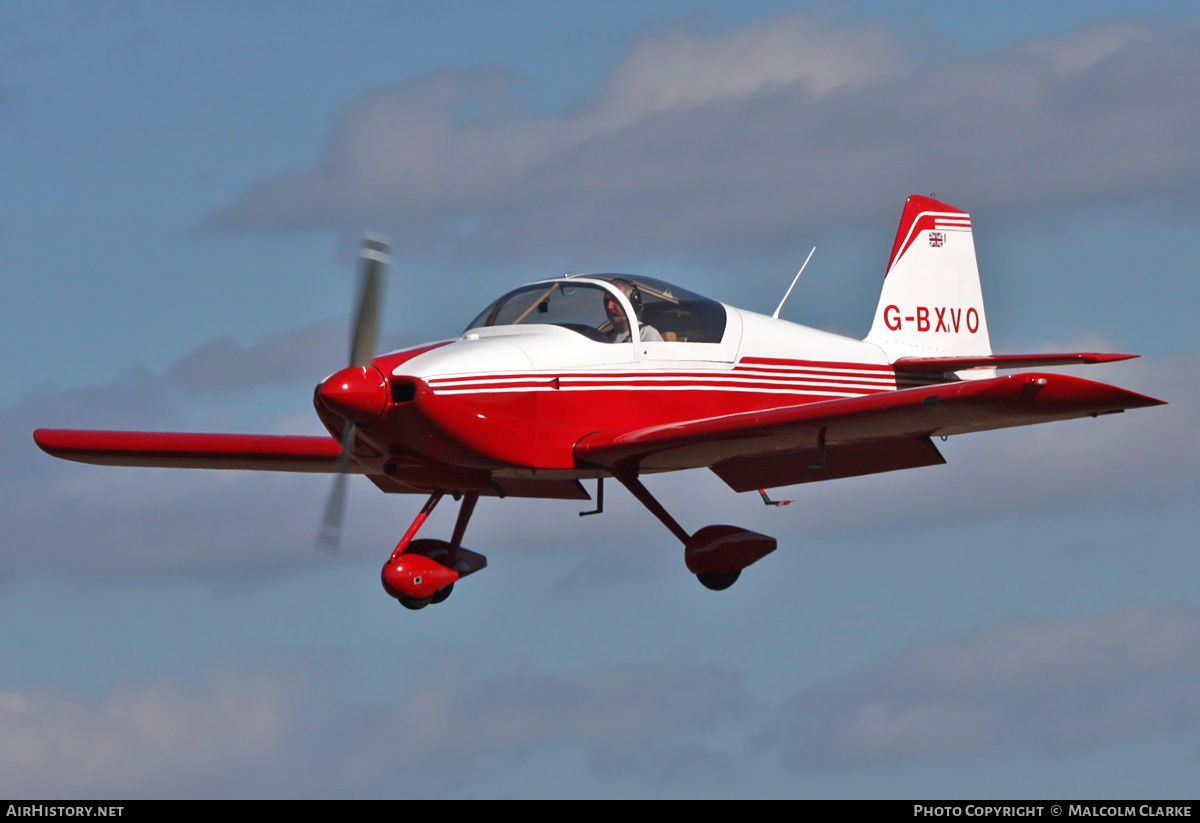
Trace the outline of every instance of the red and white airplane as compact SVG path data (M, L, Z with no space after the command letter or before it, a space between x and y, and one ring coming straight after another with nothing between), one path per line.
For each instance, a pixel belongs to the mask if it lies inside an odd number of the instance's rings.
M858 341L726 305L661 281L633 275L572 275L537 282L509 292L482 311L458 338L375 356L382 270L388 259L386 244L370 235L363 245L363 277L348 366L316 386L315 410L332 437L51 430L35 431L37 445L56 457L106 465L269 470L337 473L322 538L333 543L340 528L347 473L364 474L384 492L426 494L429 498L382 570L384 590L411 609L445 600L457 580L486 566L485 557L461 546L467 525L480 495L588 500L582 480L597 479L597 513L603 509L603 478L618 480L683 543L686 566L710 589L725 589L747 567L775 549L775 539L729 525L711 525L690 533L662 507L641 482L643 474L706 467L739 492L944 463L932 437L1121 412L1164 402L1108 385L1051 372L997 375L995 370L1123 360L1134 355L1088 353L995 355L990 346L969 215L934 199L915 195L907 199L870 334ZM450 541L414 538L427 517L447 492L462 502Z

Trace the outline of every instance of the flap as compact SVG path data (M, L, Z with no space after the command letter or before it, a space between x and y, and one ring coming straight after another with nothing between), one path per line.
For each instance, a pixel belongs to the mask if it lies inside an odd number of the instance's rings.
M711 470L735 491L742 492L921 467L945 464L945 459L928 437L913 438L894 438L878 441L862 441L839 444L827 448L814 447L733 458L714 465Z

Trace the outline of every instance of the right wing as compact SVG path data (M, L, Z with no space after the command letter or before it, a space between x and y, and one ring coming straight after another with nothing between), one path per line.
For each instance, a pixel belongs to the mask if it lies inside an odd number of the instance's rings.
M574 449L578 463L620 471L657 471L709 467L738 491L934 464L944 462L928 438L1117 412L1136 407L1160 405L1162 401L1109 385L1065 375L1027 373L986 379L955 382L674 423L630 431L602 431L583 437Z

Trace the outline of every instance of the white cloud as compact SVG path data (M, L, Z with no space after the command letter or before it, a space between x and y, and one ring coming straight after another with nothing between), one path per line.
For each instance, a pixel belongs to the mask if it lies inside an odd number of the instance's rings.
M838 90L856 88L907 68L907 59L895 38L883 28L867 27L855 30L828 29L798 17L754 21L724 36L717 37L677 31L639 41L624 60L614 67L597 105L572 122L582 141L621 128L656 114L737 99L791 85L799 86L818 98Z
M1151 608L1130 606L1109 614L1074 618L1012 621L978 633L900 652L876 665L799 696L792 705L793 719L779 734L786 763L794 768L825 769L949 759L968 754L998 753L1019 745L1048 752L1086 751L1155 734L1194 730L1200 716L1200 610L1180 607Z
M933 191L968 210L1000 208L1039 209L1098 200L1176 197L1192 207L1200 159L1193 147L1200 101L1200 32L1152 30L1134 23L1112 23L1034 41L991 56L921 64L888 31L877 27L830 29L800 18L778 16L713 38L681 31L645 38L615 67L592 99L557 115L526 114L505 74L446 73L369 93L346 108L317 166L257 181L230 208L209 217L208 225L233 230L355 229L364 222L387 226L402 247L430 246L450 238L457 248L519 259L534 250L606 250L610 255L787 242L797 232L893 215L905 195ZM458 114L473 107L484 114L464 121Z
M300 685L264 672L229 670L212 673L200 686L169 679L115 687L100 700L41 689L0 691L0 789L11 795L57 797L141 795L183 793L208 780L233 777L245 769L257 767L263 758L277 758L293 726Z
M1059 72L1065 74L1087 70L1103 59L1132 46L1151 40L1155 36L1152 31L1138 24L1122 23L1106 23L1093 26L1053 38L1035 39L1017 50L1047 60Z
M704 767L721 757L687 741L690 732L715 726L739 715L747 700L735 675L709 668L654 667L593 670L565 676L541 675L518 665L492 676L464 671L460 664L434 663L418 687L393 700L364 707L329 710L330 694L318 694L314 681L339 667L335 660L314 658L273 666L228 666L204 674L196 684L171 677L114 687L100 699L41 690L0 690L0 791L47 797L177 796L277 796L440 795L464 786L488 758L511 759L582 748L606 775L637 768L653 780L677 777L675 766ZM311 704L319 698L326 708L314 712Z

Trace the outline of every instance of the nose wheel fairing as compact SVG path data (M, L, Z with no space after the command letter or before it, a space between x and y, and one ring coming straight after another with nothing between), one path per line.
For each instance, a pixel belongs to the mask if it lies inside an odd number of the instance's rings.
M404 535L381 572L381 582L386 592L411 610L445 601L457 580L486 567L487 561L484 555L462 547L461 542L479 496L478 492L469 492L464 495L451 540L414 539L416 534L444 495L440 490L432 494Z

